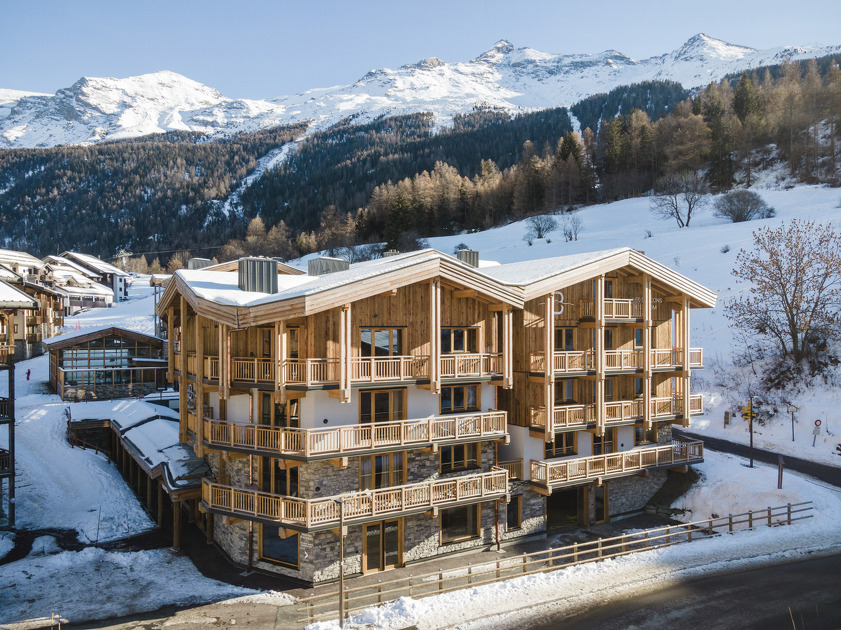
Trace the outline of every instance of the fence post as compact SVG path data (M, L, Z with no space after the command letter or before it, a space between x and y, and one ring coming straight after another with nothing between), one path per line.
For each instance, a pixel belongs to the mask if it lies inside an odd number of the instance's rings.
M377 589L378 599L377 597L378 605L382 603L382 590L381 580L377 580Z
M752 529L753 527L753 514L752 510L749 510L748 514L749 518L749 529Z
M772 511L770 506L768 506L767 511L767 523L769 527L772 526Z
M598 553L598 558L601 559L602 557L602 538L599 538L598 541L597 545Z
M311 623L315 622L314 621L314 603L312 599L311 598L308 604L308 614L310 622Z
M648 549L648 532L647 529L644 533L644 548Z
M496 579L499 580L500 576L500 562L498 559L496 562Z
M733 517L732 513L728 515L728 519L729 533L733 533Z
M692 540L692 529L693 529L691 525L690 524L687 530L687 542L691 542Z
M578 552L577 547L578 549L578 543L574 541L573 546L573 556L574 564L578 564Z
M626 539L625 534L622 534L621 541L621 549L622 553L625 553L626 549Z
M443 573L442 569L439 568L438 582L439 588L439 592L443 590Z
M712 518L709 519L708 530L708 535L711 536L713 535L713 527L712 522L713 524Z
M472 568L471 563L468 563L467 577L467 581L468 585L472 584Z
M523 559L523 574L526 574L527 572L527 558L524 554Z
M413 583L412 574L409 574L409 596L412 597L413 595Z
M348 617L349 611L349 603L350 593L346 591L345 590L344 595L344 596L343 619L347 617Z
M671 534L670 529L670 525L668 528L667 526L666 540L666 544L669 545L670 543Z
M791 514L792 514L791 507L791 503L787 503L787 524L791 526L792 521Z

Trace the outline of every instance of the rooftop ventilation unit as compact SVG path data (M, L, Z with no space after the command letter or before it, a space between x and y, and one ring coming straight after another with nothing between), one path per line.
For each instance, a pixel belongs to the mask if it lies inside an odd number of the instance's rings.
M319 257L308 262L308 275L313 276L318 276L348 270L349 268L349 262L343 259L328 257Z
M479 251L467 249L463 249L456 252L458 260L474 268L478 268L479 264Z
M242 291L259 292L273 294L278 292L278 270L277 261L266 258L257 258L251 257L238 259L238 286Z
M188 260L187 267L190 270L195 270L204 268L213 265L212 260L204 258L192 258Z
M392 250L387 250L383 252L382 256L383 258L395 256L400 254L401 253L399 250L391 249Z

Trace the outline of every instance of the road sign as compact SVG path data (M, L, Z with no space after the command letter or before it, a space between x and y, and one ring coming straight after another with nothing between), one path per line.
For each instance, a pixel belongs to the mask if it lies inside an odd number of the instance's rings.
M752 410L752 405L748 405L741 408L742 413L741 414L743 418L748 419L757 417L757 413Z
M820 419L816 419L814 423L816 428L821 426L822 422Z

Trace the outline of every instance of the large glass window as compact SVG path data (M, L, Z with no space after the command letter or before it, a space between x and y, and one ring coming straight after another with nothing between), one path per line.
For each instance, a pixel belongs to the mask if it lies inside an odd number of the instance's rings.
M474 411L479 409L479 385L459 385L457 386L445 386L441 387L440 404L442 414Z
M474 353L478 352L478 328L441 328L441 350L442 354L464 353Z
M403 451L378 455L360 457L360 490L372 490L402 485L405 483L405 457Z
M472 538L478 537L480 532L480 505L466 506L441 510L441 537L442 543L446 543L455 542Z
M574 350L574 328L555 328L554 333L554 351L570 351Z
M634 441L635 445L639 445L657 443L657 430L656 426L649 430L645 430L642 424L634 425Z
M272 393L261 393L260 423L266 425L281 427L297 428L300 427L300 417L299 413L300 403L299 399L291 399L284 403L274 403Z
M260 552L261 558L287 565L297 568L298 564L299 550L299 536L297 533L290 535L285 538L280 537L281 528L276 526L261 524Z
M440 469L442 473L478 468L480 464L479 458L480 448L479 443L464 444L445 446L440 447Z
M573 379L557 380L554 385L554 392L555 404L561 405L562 404L569 404L574 402L574 386L575 382Z
M365 390L360 392L360 423L399 421L406 419L405 404L406 389L397 389L393 390Z
M612 453L614 452L615 442L615 429L607 429L602 437L593 433L593 455L600 455Z
M549 458L569 456L576 454L575 441L575 434L571 432L567 433L556 433L552 442L545 443L545 458Z
M360 340L361 356L366 357L376 357L399 356L403 355L403 340L404 332L402 328L362 328L360 331Z
M507 525L507 531L520 529L522 525L522 495L512 496L507 506L507 517L506 521Z

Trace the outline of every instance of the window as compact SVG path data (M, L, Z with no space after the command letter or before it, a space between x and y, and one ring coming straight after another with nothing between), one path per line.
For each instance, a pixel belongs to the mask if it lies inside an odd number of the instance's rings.
M442 473L478 468L480 463L479 457L480 447L479 443L466 444L446 446L442 446L440 450L440 469Z
M613 280L604 280L604 296L607 300L613 298Z
M299 535L295 533L284 538L280 536L281 528L276 526L260 524L260 558L276 562L296 568L298 567L299 545Z
M405 389L397 389L395 390L369 390L360 392L360 423L399 421L406 420Z
M644 383L643 378L635 377L634 382L634 396L644 396Z
M474 411L479 409L479 385L459 385L457 386L444 386L441 388L440 403L440 410L442 414Z
M556 433L552 442L545 443L545 458L551 458L569 456L576 454L575 439L575 433L571 432L567 433Z
M291 399L284 403L273 403L273 393L262 393L261 398L260 421L261 424L279 427L283 427L296 428L300 427L300 421L299 408L300 404L298 399Z
M270 329L264 328L260 329L261 345L261 358L271 358L272 354L272 341L273 331Z
M441 328L441 354L466 353L474 353L478 352L478 328Z
M404 452L399 452L360 457L360 490L372 490L402 485L405 483L405 459Z
M441 510L441 540L443 544L455 542L475 538L479 536L480 518L480 505L466 506Z
M522 525L522 495L511 496L510 502L507 505L507 518L506 522L508 531L520 529Z
M379 329L371 328L364 328L360 330L360 344L362 357L376 357L399 356L403 354L403 340L404 332L402 328L383 328Z
M298 495L298 469L297 464L290 468L282 467L286 462L283 460L265 457L261 457L261 462L260 489L264 492L293 497Z
M604 330L604 350L610 350L614 348L614 330L609 328Z
M643 348L643 335L644 333L642 328L635 328L634 331L634 344L635 348Z
M614 400L614 379L610 378L604 380L604 397L605 401L610 401Z
M299 358L299 341L300 337L298 328L287 328L287 350L289 359L295 359Z
M612 453L614 452L615 435L615 429L608 429L602 437L593 434L593 455L600 455Z
M554 386L555 388L554 392L555 404L568 404L574 402L574 387L575 381L571 379L567 379L565 380L560 380L555 382Z
M574 328L555 328L554 333L554 351L570 351L574 350Z
M645 431L643 424L634 425L634 444L637 445L657 443L657 429L655 425L652 429Z

